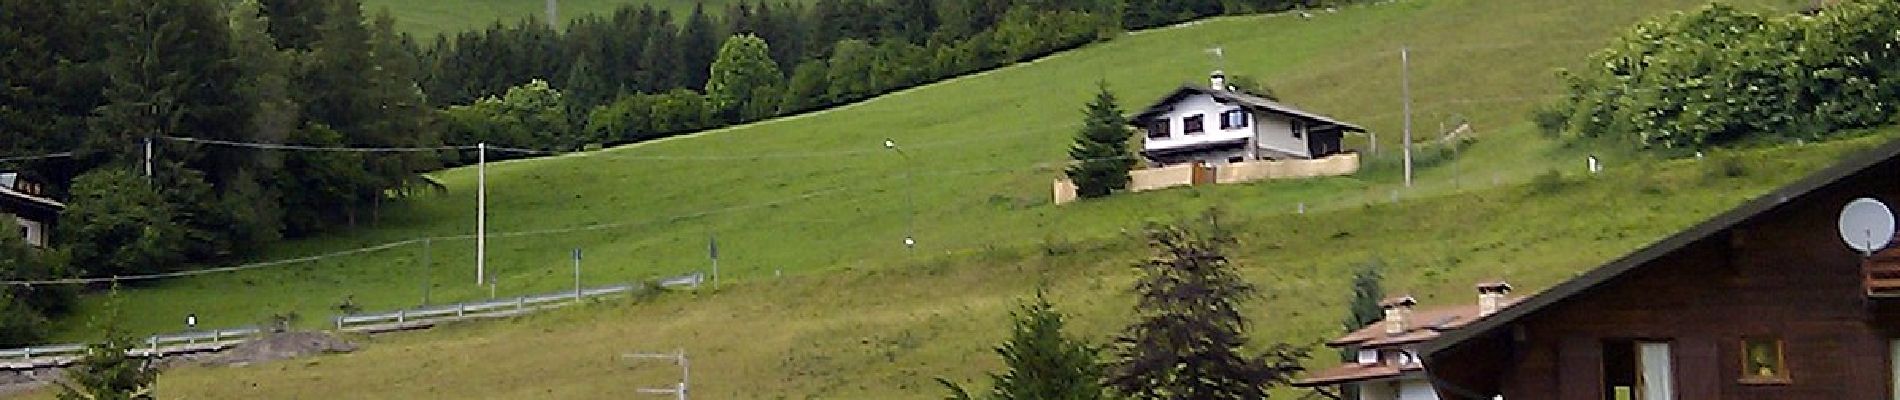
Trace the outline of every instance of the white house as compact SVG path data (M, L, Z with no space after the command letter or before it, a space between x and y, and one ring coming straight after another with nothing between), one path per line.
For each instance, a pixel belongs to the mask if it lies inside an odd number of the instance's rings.
M1476 304L1421 310L1415 310L1417 301L1409 296L1385 300L1381 305L1384 311L1384 318L1364 328L1328 342L1328 346L1347 349L1355 353L1357 358L1330 369L1319 371L1293 384L1300 387L1354 389L1358 395L1345 400L1439 400L1438 396L1424 371L1424 367L1419 357L1419 345L1444 333L1464 326L1514 304L1517 299L1506 298L1511 289L1508 283L1497 281L1477 285L1478 300Z
M18 234L25 238L27 243L37 247L46 247L50 242L50 233L57 215L65 208L64 204L41 196L39 186L22 179L15 173L0 173L0 218L12 218L21 230Z
M1133 117L1130 123L1146 132L1142 153L1155 167L1199 161L1212 165L1260 160L1316 159L1342 152L1341 139L1346 132L1366 132L1363 128L1235 89L1227 85L1223 72L1214 71L1209 86L1184 85Z

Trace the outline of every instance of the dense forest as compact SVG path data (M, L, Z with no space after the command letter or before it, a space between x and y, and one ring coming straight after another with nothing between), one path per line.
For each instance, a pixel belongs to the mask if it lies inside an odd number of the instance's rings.
M0 170L43 183L48 195L66 202L50 249L31 249L15 238L0 238L0 280L31 280L161 273L242 260L271 242L375 223L383 205L438 187L419 173L472 162L474 143L554 152L625 143L828 107L944 78L989 69L1102 40L1121 30L1167 24L1216 14L1262 12L1309 6L1321 0L831 0L741 3L717 13L698 8L683 19L648 7L627 7L554 25L534 18L422 41L397 32L387 12L367 16L358 0L9 0L0 4L0 144ZM0 346L35 341L40 320L63 311L77 287L17 285L0 292Z

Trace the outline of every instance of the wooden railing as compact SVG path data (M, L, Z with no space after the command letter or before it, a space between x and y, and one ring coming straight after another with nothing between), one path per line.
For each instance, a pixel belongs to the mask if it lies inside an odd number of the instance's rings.
M1882 252L1873 255L1864 260L1862 265L1864 281L1864 286L1869 297L1900 297L1900 253L1890 252Z

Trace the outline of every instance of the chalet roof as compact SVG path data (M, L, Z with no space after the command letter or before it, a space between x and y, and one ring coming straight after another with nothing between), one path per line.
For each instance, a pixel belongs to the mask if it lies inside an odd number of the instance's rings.
M1894 140L1871 150L1858 154L1830 167L1736 207L1685 230L1601 266L1526 299L1489 317L1477 321L1462 329L1449 332L1423 346L1421 354L1428 357L1494 330L1597 287L1615 278L1700 241L1729 230L1743 223L1793 202L1798 202L1821 189L1839 183L1844 179L1869 170L1900 155L1900 140Z
M57 213L64 209L65 205L61 202L27 193L18 189L16 185L20 182L17 173L8 172L0 174L0 211L4 211L8 207L31 207L38 208L45 212Z
M1365 132L1365 128L1336 120L1330 117L1306 111L1272 100L1239 91L1216 90L1198 85L1187 84L1180 87L1131 118L1129 122L1138 124L1142 121L1172 109L1172 104L1187 96L1201 94L1211 96L1224 103L1235 103L1250 109L1273 112L1327 125L1337 126L1348 131Z
M1382 364L1361 364L1348 362L1341 365L1315 373L1308 377L1294 382L1293 386L1304 387L1313 387L1380 379L1397 378L1408 372L1423 369L1415 364L1403 367L1393 366Z
M1441 336L1443 332L1459 329L1481 319L1478 304L1438 307L1414 311L1409 319L1410 327L1397 335L1387 333L1388 321L1381 320L1327 342L1327 346L1340 347L1355 345L1365 347L1382 347L1423 342ZM1500 307L1506 309L1520 299L1506 299Z

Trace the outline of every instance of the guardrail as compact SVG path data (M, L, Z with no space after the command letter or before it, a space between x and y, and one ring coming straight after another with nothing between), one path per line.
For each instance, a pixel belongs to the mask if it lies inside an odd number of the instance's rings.
M522 296L513 298L412 309L370 314L345 315L333 319L337 331L373 333L426 328L438 323L467 319L511 316L572 304L584 299L634 292L634 285L618 285L555 293ZM184 332L149 336L139 341L140 347L129 350L128 354L135 357L162 357L170 355L224 350L265 332L257 327L243 327ZM26 370L67 366L78 360L86 350L87 344L75 343L37 346L0 350L0 370Z
M160 357L175 354L222 350L262 333L260 329L253 327L205 330L150 336L138 342L143 346L132 349L127 354L137 357ZM18 370L66 366L77 360L86 350L86 344L59 344L0 350L0 370Z
M374 333L426 328L438 323L473 318L512 316L543 309L564 306L583 299L633 292L635 287L631 285L618 285L574 291L522 296L513 298L401 310L380 313L337 316L333 321L336 330L346 332L361 332Z

